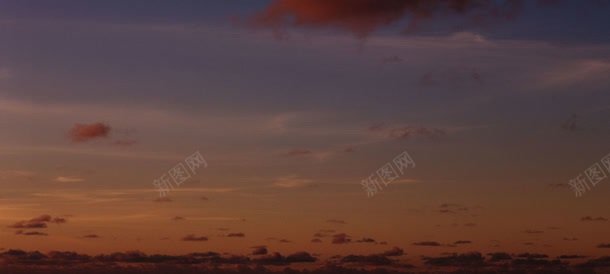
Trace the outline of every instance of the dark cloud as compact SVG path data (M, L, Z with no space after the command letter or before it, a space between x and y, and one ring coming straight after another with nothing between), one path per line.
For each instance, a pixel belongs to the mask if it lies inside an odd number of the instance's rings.
M586 258L589 256L577 255L560 255L562 256L558 256L557 258L562 259L577 259Z
M314 262L318 260L306 252L300 251L302 252L297 252L289 255L285 257L280 254L281 253L275 252L252 260L257 263L273 265L283 265L293 263L297 263Z
M76 124L68 131L67 135L73 143L83 142L91 140L98 138L104 138L108 137L109 133L110 133L111 127L105 123L97 122L98 123L86 124Z
M355 242L362 243L373 243L377 242L375 240L371 238L366 238L366 237L360 240L358 240Z
M208 238L204 236L197 237L193 233L182 238L182 241L208 241Z
M610 267L610 256L604 256L606 257L595 258L597 259L592 259L579 265L579 266L584 267Z
M254 262L262 264L275 265L282 265L286 264L285 259L279 252L273 252L275 253L265 255L260 257L260 258L253 259Z
M388 133L389 137L391 138L406 139L412 137L423 137L431 139L436 140L446 135L446 130L438 128L414 127L408 126L406 127L390 129Z
M441 246L441 244L437 242L433 241L423 241L421 242L417 242L413 243L413 245L420 246Z
M11 228L47 228L47 224L43 222L36 222L24 221L20 221L8 226Z
M507 253L503 252L495 252L497 253L492 253L486 254L491 257L490 260L491 262L506 261L512 260L512 256Z
M51 223L62 224L67 222L67 219L59 217L55 217L51 220L50 221Z
M339 233L332 236L333 237L332 242L334 244L345 244L351 242L351 240L347 234L343 233Z
M245 237L245 234L243 233L230 233L226 236L229 237Z
M83 238L101 238L99 235L95 234L86 234L88 235L84 235Z
M315 262L317 259L309 254L309 253L302 251L301 252L297 252L289 255L284 260L288 263L296 263L311 262Z
M578 240L578 238L572 237L573 238L565 237L564 236L563 240L568 241L574 241Z
M383 256L389 257L396 256L400 256L404 254L404 250L400 248L396 247L393 247L393 248L382 253L380 254Z
M467 240L459 240L453 243L456 244L468 244L472 243L471 241Z
M599 248L610 248L610 244L600 244L596 247Z
M174 217L170 220L177 221L181 221L186 220L185 218L180 216L175 216L177 217Z
M265 27L273 29L281 37L283 29L287 26L310 28L329 28L346 30L353 33L362 38L380 28L397 24L402 26L402 33L410 33L423 28L426 22L435 25L446 22L441 19L449 17L462 21L458 25L479 25L512 18L520 11L521 1L438 0L386 0L382 1L374 0L310 0L305 2L300 0L273 0L267 8L250 19L250 25L256 27ZM456 28L455 25L448 28Z
M339 261L342 263L355 263L367 265L372 265L379 266L386 265L384 266L392 265L393 261L390 259L382 255L369 255L365 256L361 255L349 255L344 257Z
M471 253L455 254L450 256L434 257L423 257L424 263L431 266L457 266L461 267L470 266L481 266L485 265L485 260L481 253L477 252L469 252Z
M529 267L558 266L563 264L559 259L553 260L539 259L531 258L518 258L520 259L515 259L510 262L514 266L525 267Z
M252 255L264 255L268 253L268 251L266 247L264 246L257 246L252 248L254 248L253 252L252 250Z
M586 216L581 218L581 221L605 221L609 220L603 217L595 217L595 218L590 216Z
M14 233L18 235L31 236L48 236L48 234L42 232L34 231L28 231L18 230Z
M522 258L535 259L548 258L549 256L545 254L527 253L520 253L522 254L518 254L514 256L518 258Z
M47 214L43 214L43 215L27 220L19 221L7 227L14 228L28 229L35 228L47 228L47 223L51 223L60 224L68 222L65 218L61 218L57 217L54 218Z
M461 207L461 205L453 203L444 203L440 205L440 208L454 208Z

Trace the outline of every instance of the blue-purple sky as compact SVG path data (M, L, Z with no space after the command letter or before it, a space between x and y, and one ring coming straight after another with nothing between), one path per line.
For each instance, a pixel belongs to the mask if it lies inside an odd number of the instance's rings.
M200 1L0 1L0 223L0 247L51 250L71 245L80 252L97 253L133 248L164 253L199 250L201 246L180 239L191 234L209 237L205 249L239 253L257 244L284 252L306 251L328 256L353 252L370 253L388 249L385 245L310 243L315 231L328 229L357 238L369 237L404 249L413 256L472 250L607 255L607 250L596 246L608 242L608 221L582 221L582 217L608 218L609 177L577 199L567 183L610 153L610 4L606 1L375 1L361 0L346 5L347 0ZM210 165L171 193L171 202L159 200L152 182L197 150ZM406 149L418 165L373 197L368 197L360 182ZM70 220L59 227L49 224L45 241L29 240L37 235L15 234L14 223L47 214ZM429 248L412 245L423 241L454 242L460 239L474 242L471 246ZM225 239L218 227L248 235L242 239ZM107 240L92 247L88 234L96 234ZM277 243L267 238L289 239L291 243ZM185 218L177 228L175 217ZM92 132L78 132L80 126Z

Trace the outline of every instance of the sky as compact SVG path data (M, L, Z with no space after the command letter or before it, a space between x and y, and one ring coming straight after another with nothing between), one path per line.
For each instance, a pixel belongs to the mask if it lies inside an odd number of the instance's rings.
M351 255L389 254L394 266L435 266L434 257L476 253L543 254L549 260L573 254L572 265L600 258L610 267L609 251L610 137L610 3L606 1L417 1L413 0L131 1L0 1L0 252L15 250L50 252L55 250L94 255L138 250L142 253L176 255L206 251L268 259L276 252L283 255L307 253L319 265ZM174 170L189 175L165 191L153 184ZM400 167L395 160L406 152L412 164ZM383 182L375 174L393 170ZM264 246L267 254L252 254Z

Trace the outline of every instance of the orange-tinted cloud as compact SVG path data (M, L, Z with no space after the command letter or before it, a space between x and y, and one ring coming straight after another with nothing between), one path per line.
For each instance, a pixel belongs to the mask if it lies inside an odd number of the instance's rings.
M73 143L83 142L91 140L98 138L104 138L108 137L109 133L110 133L111 127L105 123L97 122L98 123L86 124L76 124L69 130L67 134Z

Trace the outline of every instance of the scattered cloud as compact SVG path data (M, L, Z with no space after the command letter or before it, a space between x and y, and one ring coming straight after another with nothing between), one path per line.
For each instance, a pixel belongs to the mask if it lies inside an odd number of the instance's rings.
M29 220L25 220L17 222L9 226L11 228L22 228L26 229L31 228L47 228L47 223L53 223L60 224L68 222L65 218L61 218L57 217L53 218L49 215L45 214L40 216L33 218Z
M241 238L245 237L245 234L243 233L230 233L226 236L229 237L243 237Z
M332 236L333 237L332 242L332 244L343 244L350 243L351 241L351 240L347 234L343 233L339 233Z
M419 246L443 246L439 243L434 241L424 241L420 242L416 242L412 244L414 245Z
M404 250L400 248L396 247L393 247L393 248L382 253L380 254L383 256L391 257L392 256L400 256L404 254Z
M99 235L95 234L86 234L88 235L84 235L83 238L95 238L93 239L101 238Z
M607 221L609 220L603 217L595 217L595 218L590 216L586 216L581 218L581 221Z
M35 231L28 231L18 230L14 233L18 235L31 236L48 236L48 234L46 233Z
M376 255L365 255L367 256L359 255L349 255L344 257L339 261L342 263L356 263L366 265L373 265L377 266L388 265L392 265L393 261L384 256L375 254Z
M362 243L373 243L377 242L375 240L371 238L365 238L367 237L360 239L362 240L358 240L355 242Z
M458 254L460 255L454 254L449 256L435 257L423 257L425 264L431 266L451 266L456 267L477 266L481 266L485 264L485 258L478 252L472 252L468 253Z
M70 139L74 143L84 142L99 138L107 138L110 132L111 128L110 126L106 124L101 122L89 124L81 124L77 123L69 130L67 134Z
M182 241L208 241L208 238L204 236L200 236L198 237L193 234L190 234L182 238Z
M257 246L252 248L254 248L253 252L252 250L252 255L264 255L268 253L268 251L266 247L264 246Z

